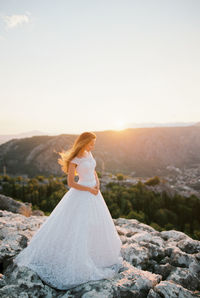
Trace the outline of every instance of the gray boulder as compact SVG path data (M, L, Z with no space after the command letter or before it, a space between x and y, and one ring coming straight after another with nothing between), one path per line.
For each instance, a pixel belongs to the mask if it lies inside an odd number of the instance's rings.
M30 215L31 213L32 208L32 204L30 203L23 203L13 199L13 198L0 194L0 210L5 210L10 211L14 213L15 213L25 214L26 213Z

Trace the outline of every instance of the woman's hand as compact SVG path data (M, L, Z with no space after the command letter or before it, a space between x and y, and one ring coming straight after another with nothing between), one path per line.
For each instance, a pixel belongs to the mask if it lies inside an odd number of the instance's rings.
M97 195L99 191L99 190L96 185L95 187L91 187L89 190L92 194Z

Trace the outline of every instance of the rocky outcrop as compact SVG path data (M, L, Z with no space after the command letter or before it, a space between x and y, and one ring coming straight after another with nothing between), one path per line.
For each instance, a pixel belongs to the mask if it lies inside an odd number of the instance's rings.
M31 203L23 203L13 199L13 198L0 194L0 210L5 210L10 211L16 213L21 213L21 215L23 211L29 213L31 213L32 205Z
M14 213L19 213L24 215L27 216L33 215L44 216L44 212L40 210L32 210L32 204L27 202L24 203L13 199L13 198L0 194L0 210L5 210L10 211Z
M0 211L0 237L1 241L0 254L1 271L2 275L0 279L0 297L60 297L64 298L71 297L82 297L86 298L93 297L105 298L110 297L137 297L146 298L200 297L200 241L194 240L189 237L184 233L174 230L159 232L153 229L153 228L134 219L122 219L124 218L113 219L114 222L123 244L122 249L122 255L124 260L123 265L118 274L111 279L87 282L72 289L64 291L53 289L43 282L35 272L26 267L19 267L12 262L14 256L27 246L31 238L43 222L46 220L47 216L33 216L27 217L7 211Z

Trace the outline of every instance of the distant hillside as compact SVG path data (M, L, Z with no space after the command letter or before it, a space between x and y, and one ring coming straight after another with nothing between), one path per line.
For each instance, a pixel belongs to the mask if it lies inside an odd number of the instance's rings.
M6 134L0 135L0 144L2 144L8 142L10 140L15 139L19 139L23 138L30 137L37 135L43 135L47 134L37 130L32 130L34 131L23 132L25 133L13 134Z
M121 172L125 174L135 173L136 176L149 176L165 174L166 170L166 166L171 165L178 167L181 169L189 167L197 167L200 163L200 126L189 126L187 127L165 127L143 128L131 128L121 131L108 131L96 132L97 138L95 149L92 153L97 162L96 170L103 171L101 170L109 171L114 173ZM30 176L41 174L48 175L58 175L62 174L57 159L59 156L56 152L70 147L77 135L64 134L54 136L35 136L30 138L18 139L12 140L0 146L0 172L4 171L2 166L6 166L7 174L27 174Z
M127 124L126 128L135 128L152 127L181 127L185 126L198 125L198 123L194 122L170 122L164 123L166 122L161 123L153 122L149 122L145 123L131 123Z

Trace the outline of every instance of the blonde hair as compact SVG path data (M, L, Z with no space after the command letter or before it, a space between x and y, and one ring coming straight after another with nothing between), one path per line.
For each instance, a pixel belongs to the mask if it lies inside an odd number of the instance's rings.
M59 152L57 153L62 157L58 159L58 162L61 166L62 171L66 174L68 174L69 162L78 154L81 149L93 139L96 139L96 135L94 133L90 132L84 132L78 136L75 140L74 143L71 148L65 151Z

